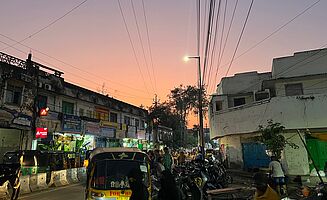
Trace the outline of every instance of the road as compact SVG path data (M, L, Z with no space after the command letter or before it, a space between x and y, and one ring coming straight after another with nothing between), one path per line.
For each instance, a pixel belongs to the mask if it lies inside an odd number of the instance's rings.
M49 189L44 191L32 193L31 194L23 195L18 199L21 200L61 200L65 199L70 200L83 200L84 198L84 186L81 184L73 184L75 185L63 186L65 187L51 188Z

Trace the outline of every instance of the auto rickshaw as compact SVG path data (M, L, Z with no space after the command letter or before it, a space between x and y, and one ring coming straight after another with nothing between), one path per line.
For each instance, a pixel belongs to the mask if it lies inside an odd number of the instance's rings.
M136 148L95 148L90 154L87 169L86 200L97 199L129 200L132 194L132 190L130 186L131 181L135 181L135 177L138 181L138 183L143 184L143 189L145 186L151 200L151 188L150 165L148 155ZM139 176L134 176L135 174L139 174Z

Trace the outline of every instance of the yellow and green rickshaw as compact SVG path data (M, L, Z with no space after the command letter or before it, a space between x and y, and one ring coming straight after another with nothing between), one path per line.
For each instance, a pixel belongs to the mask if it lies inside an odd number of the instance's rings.
M87 169L86 200L96 199L99 200L126 200L130 199L132 192L130 185L131 181L136 177L139 177L139 182L143 184L148 192L149 199L151 199L151 183L149 159L147 154L136 148L95 148L90 154L88 160ZM132 176L139 173L139 176Z

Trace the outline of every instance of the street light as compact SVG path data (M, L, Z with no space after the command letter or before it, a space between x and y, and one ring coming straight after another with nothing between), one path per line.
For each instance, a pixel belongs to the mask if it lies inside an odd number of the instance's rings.
M200 56L185 56L184 59L185 62L189 61L192 58L194 58L198 60L198 86L199 90L198 95L199 106L198 110L199 118L199 132L200 144L200 148L203 159L204 159L205 155L204 146L204 140L203 123L203 119L202 102L202 88L201 71L201 61Z

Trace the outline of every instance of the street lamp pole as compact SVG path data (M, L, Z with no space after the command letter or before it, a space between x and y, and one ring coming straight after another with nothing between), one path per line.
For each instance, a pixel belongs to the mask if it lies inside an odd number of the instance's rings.
M187 56L183 59L186 61L187 61L192 58L193 58L197 59L198 63L198 103L199 101L198 106L199 124L199 144L201 153L204 160L205 152L204 148L205 144L204 138L203 123L203 111L202 98L203 86L201 76L202 78L201 71L201 61L200 56Z

